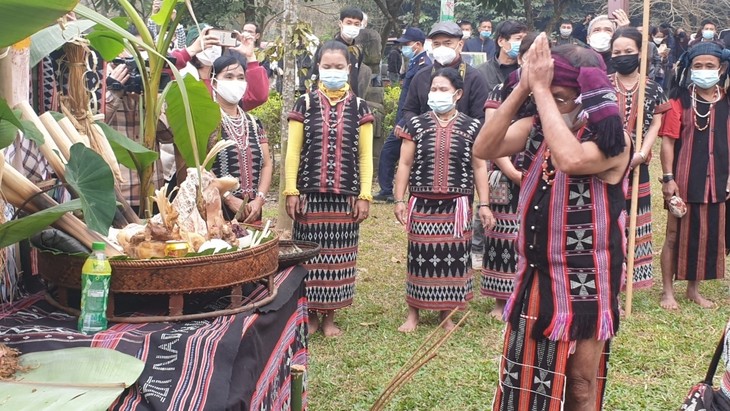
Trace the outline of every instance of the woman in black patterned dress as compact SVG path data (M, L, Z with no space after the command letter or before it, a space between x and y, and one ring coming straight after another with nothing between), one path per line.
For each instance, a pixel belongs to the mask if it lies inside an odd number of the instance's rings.
M241 209L242 220L247 223L260 223L262 210L270 185L273 167L265 132L260 121L243 110L238 104L246 90L246 62L236 54L231 53L219 57L214 63L215 76L212 82L215 98L220 107L222 116L221 131L221 138L234 141L236 144L220 152L216 158L211 171L218 177L231 176L239 179L240 187L232 192L223 193L223 210L225 218L231 221Z
M632 158L631 167L639 172L638 200L633 277L633 287L638 288L650 287L653 283L653 261L651 199L651 189L649 167L653 146L661 126L663 113L670 108L661 86L650 78L646 81L646 94L643 121L638 120L639 60L642 34L632 26L617 29L611 41L612 56L611 60L616 72L608 76L616 90L625 131L631 136L635 152ZM631 208L633 172L627 176L626 209L628 214ZM642 123L642 147L636 147L636 127Z
M475 184L479 199L489 199L486 162L472 157L471 150L481 123L456 110L456 102L462 97L463 81L456 69L444 68L434 72L428 101L431 111L409 119L396 136L403 140L395 184L395 215L408 231L407 319L398 329L403 332L413 332L419 321L419 310L423 309L440 311L442 320L455 308L463 309L473 295L473 275L470 255L472 234L471 219ZM495 223L488 202L479 202L478 213L484 227L491 228ZM447 330L454 327L450 320L443 325ZM410 200L405 200L406 188L410 190Z

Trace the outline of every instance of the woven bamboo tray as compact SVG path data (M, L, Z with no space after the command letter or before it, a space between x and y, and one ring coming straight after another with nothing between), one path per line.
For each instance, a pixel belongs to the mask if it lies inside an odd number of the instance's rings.
M295 265L306 262L320 253L321 247L318 243L302 241L284 240L279 241L279 269L283 269ZM295 246L299 248L300 251L295 253L281 254L288 249L295 247Z
M139 323L146 322L188 320L228 315L252 309L270 302L277 292L273 276L277 273L279 245L278 235L255 248L207 256L142 260L110 260L112 271L107 317L110 321ZM81 290L81 270L86 258L82 256L52 253L41 250L38 254L38 266L40 274L57 288L54 296L47 292L47 299L59 308L74 315L79 315L78 307L69 307L68 290ZM155 316L142 315L128 316L116 315L114 294L167 295L169 299L167 315ZM183 313L185 295L208 292L230 288L231 303L227 309L201 313ZM269 296L253 304L242 304L242 284L262 281L268 288Z

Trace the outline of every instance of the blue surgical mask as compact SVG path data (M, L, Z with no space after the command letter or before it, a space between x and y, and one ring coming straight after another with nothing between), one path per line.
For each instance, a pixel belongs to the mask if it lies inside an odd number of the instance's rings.
M443 92L429 92L428 97L428 104L431 109L435 112L440 114L448 112L455 107L456 103L453 99L455 93Z
M406 59L412 59L415 55L415 53L412 47L413 46L409 46L405 45L401 47L401 51L403 55Z
M719 73L719 69L699 70L691 69L691 81L698 87L704 89L708 89L714 86L718 83L720 78Z
M519 54L519 50L521 45L521 41L517 41L515 42L510 42L511 47L510 50L506 51L507 56L512 59L516 59L517 58Z
M326 88L332 90L336 90L340 89L345 86L349 78L349 72L345 70L333 69L320 69L319 74L319 78Z
M480 37L484 39L490 38L492 33L490 32L492 31L481 31L480 33Z
M711 30L703 30L702 33L702 38L706 40L710 40L714 39L715 33L715 31Z

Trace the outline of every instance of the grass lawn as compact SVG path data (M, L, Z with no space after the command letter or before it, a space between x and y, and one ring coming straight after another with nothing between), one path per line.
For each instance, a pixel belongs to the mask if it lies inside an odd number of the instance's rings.
M405 287L406 234L392 215L392 205L373 204L370 218L361 227L357 291L354 305L337 313L336 321L345 333L338 338L325 339L320 332L310 338L310 363L307 386L310 410L318 411L368 410L394 374L438 323L437 313L422 313L422 323L414 333L405 335L396 330L406 316ZM704 310L684 299L685 282L676 287L681 309L676 312L663 311L658 304L661 283L658 253L664 237L665 213L662 209L660 184L653 180L654 221L655 283L654 288L635 292L632 317L622 320L618 336L613 341L605 410L674 410L678 408L691 385L703 378L720 334L729 317L728 285L726 281L712 281L701 285L701 292L718 304L716 309ZM479 296L475 286L475 297L468 307L473 312L464 325L440 351L438 356L418 373L394 398L389 410L484 410L489 408L498 382L498 360L502 347L502 323L486 316L494 301ZM657 148L652 163L653 176L661 175Z

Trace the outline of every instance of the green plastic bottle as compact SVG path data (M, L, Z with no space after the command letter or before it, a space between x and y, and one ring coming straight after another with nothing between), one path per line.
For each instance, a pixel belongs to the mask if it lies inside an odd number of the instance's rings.
M82 272L81 313L78 322L78 330L85 334L93 334L107 329L107 321L106 314L107 304L110 286L111 272L111 267L105 253L106 244L102 242L94 242L92 245L92 253L83 265Z

